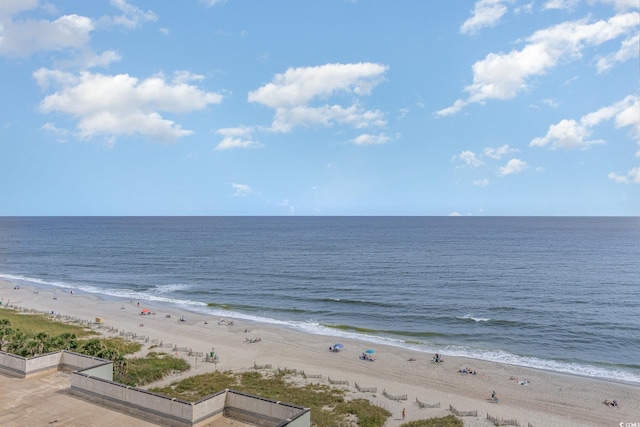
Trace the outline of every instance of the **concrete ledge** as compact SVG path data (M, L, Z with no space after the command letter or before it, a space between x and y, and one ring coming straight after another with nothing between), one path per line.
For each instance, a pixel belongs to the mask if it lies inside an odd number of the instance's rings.
M113 381L113 362L64 350L28 359L0 351L0 371L22 378L55 370L75 369L71 374L71 393L97 403L130 413L135 416L145 419L151 418L160 424L175 427L194 427L219 417L224 416L265 427L310 427L310 409L247 394L232 390L224 390L192 403L134 387L130 387Z

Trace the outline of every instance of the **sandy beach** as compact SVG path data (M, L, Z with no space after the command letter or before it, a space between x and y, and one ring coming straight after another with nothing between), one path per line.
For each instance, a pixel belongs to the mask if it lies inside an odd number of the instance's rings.
M215 351L219 358L219 364L207 363L180 350L177 355L188 360L193 367L188 373L168 378L155 385L174 382L181 378L214 370L244 371L259 365L302 370L309 375L323 375L318 381L348 381L349 385L342 385L352 396L365 397L393 413L387 426L401 425L403 409L405 414L404 422L450 414L449 405L460 411L477 411L478 417L463 417L466 426L491 426L486 414L503 419L516 419L521 425L546 426L618 426L622 423L640 423L640 386L458 357L444 355L445 363L432 364L433 355L391 346L375 345L374 362L359 359L363 351L373 345L361 341L340 339L345 348L336 354L328 349L337 340L333 337L303 333L295 330L228 317L224 319L176 309L156 307L145 301L106 301L91 295L82 295L61 289L37 289L22 285L18 290L9 282L0 282L0 294L3 304L74 317L94 322L98 316L104 320L102 333L108 333L106 327L113 327L111 334L119 335L123 331L150 339L141 352L146 352L152 342L170 343L177 347L204 353ZM377 393L360 393L355 387L356 382L362 388L377 387ZM440 403L440 408L420 408L415 399L428 404ZM394 401L385 396L384 391L391 396L406 395L408 400ZM602 404L605 399L618 401L620 407L614 408ZM462 368L471 368L476 375L459 373ZM494 390L501 399L495 404L490 396ZM142 308L156 314L140 315ZM8 383L7 377L0 375L0 383Z

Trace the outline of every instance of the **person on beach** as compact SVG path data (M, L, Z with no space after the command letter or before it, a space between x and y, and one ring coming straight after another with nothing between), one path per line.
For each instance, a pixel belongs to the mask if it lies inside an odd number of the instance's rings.
M405 408L403 408L402 413L402 420L406 419L405 418Z

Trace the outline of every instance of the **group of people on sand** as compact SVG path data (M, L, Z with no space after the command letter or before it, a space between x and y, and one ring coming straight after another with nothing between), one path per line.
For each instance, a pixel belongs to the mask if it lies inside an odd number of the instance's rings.
M477 374L477 371L473 370L472 369L467 367L468 368L462 368L458 370L459 373L475 375Z
M436 363L443 363L444 361L441 354L436 353L434 357L433 358L433 362Z
M368 354L365 352L364 351L360 357L361 360L371 361L375 361L375 357L374 359L370 354Z
M529 384L529 380L527 379L520 379L514 376L511 376L510 379L515 381L520 385L525 385L525 386Z
M618 404L619 403L615 400L610 401L606 399L605 399L603 403L608 406L613 407L619 407Z
M261 341L261 338L258 337L249 339L251 338L246 337L245 340L246 342L251 343L256 343Z

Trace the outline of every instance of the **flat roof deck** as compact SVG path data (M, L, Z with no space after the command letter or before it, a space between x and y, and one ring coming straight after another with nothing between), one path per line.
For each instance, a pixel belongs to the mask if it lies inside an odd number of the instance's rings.
M161 425L125 412L91 402L71 393L71 372L57 371L34 376L27 379L17 378L0 373L0 409L0 425L5 427L44 426L112 427L117 426L156 426ZM231 418L221 417L205 425L209 427L255 427L255 425L246 423Z

